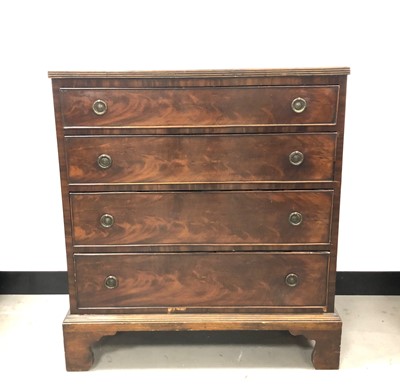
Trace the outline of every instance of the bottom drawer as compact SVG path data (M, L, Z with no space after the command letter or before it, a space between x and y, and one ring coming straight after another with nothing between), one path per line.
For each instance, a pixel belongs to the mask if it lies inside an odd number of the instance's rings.
M117 313L154 312L190 312L210 310L217 312L226 312L242 309L255 309L261 312L275 308L325 307L326 303L329 254L322 252L314 253L308 252L286 253L218 253L114 254L74 254L77 294L77 305L79 310L96 309Z

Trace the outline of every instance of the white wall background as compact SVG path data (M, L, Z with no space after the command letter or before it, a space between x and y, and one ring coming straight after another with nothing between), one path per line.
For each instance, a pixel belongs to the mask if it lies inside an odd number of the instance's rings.
M400 249L395 245L400 238L399 192L400 136L400 78L398 1L365 1L337 0L328 2L318 0L234 1L203 0L191 1L162 0L122 1L85 0L49 1L12 0L2 2L0 8L0 167L1 175L0 198L0 271L16 270L27 271L66 270L57 154L50 81L47 77L47 70L136 70L350 66L352 73L349 78L338 271L400 271Z

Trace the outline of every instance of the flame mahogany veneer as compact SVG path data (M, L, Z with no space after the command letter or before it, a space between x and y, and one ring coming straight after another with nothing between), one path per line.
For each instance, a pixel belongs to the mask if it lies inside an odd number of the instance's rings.
M339 368L341 320L334 310L335 283L346 90L347 68L317 69L228 70L144 72L49 72L52 80L61 178L69 284L70 310L63 324L67 370L88 370L93 362L92 345L102 337L122 331L239 330L286 330L316 341L312 360L316 369Z

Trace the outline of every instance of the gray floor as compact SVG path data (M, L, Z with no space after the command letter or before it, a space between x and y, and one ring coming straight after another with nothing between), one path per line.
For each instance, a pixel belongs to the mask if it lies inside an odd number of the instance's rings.
M54 380L88 386L88 382L102 385L120 383L137 386L154 383L181 385L203 385L207 383L213 385L273 385L296 384L300 381L315 385L323 382L325 386L342 382L349 386L349 381L371 385L386 379L385 385L400 385L398 374L400 370L400 297L364 296L341 296L336 298L337 309L343 320L341 367L339 371L314 371L310 359L313 345L301 337L293 337L286 332L226 332L216 333L208 332L150 333L136 334L124 333L101 340L94 348L95 364L90 372L65 373L61 324L68 308L68 297L54 295L38 296L0 295L0 368L2 379L9 374L14 382L30 380L45 385L60 385Z

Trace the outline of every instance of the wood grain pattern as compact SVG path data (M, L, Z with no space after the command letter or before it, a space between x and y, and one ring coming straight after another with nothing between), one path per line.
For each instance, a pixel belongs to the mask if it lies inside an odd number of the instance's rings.
M106 184L125 183L188 183L237 182L304 181L333 181L336 134L321 134L221 135L189 136L107 136L91 137L83 136L65 138L67 148L69 181L73 184L102 183ZM96 162L100 154L108 154L112 159L112 166L107 169L100 168ZM301 165L295 166L290 163L289 156L294 151L301 151L305 157Z
M201 253L190 254L145 254L115 255L75 255L77 290L79 308L115 308L124 307L126 312L135 307L155 307L176 308L178 311L193 306L231 307L250 306L324 306L326 302L326 279L329 257L327 253L221 253L217 254ZM104 284L105 278L110 275L116 276L119 285L114 289L107 289ZM298 275L298 285L294 287L286 286L285 279L290 272Z
M255 191L219 192L175 192L71 194L74 245L79 245L180 244L184 245L199 244L248 244L269 243L274 244L329 243L332 199L332 191L295 191L259 192ZM105 228L100 225L100 217L104 214L112 214L115 222L111 228ZM293 212L300 212L303 216L303 222L297 226L292 226L289 222L289 215Z
M61 98L64 127L68 128L75 127L105 126L110 127L141 127L212 126L275 125L284 125L335 124L339 88L335 86L321 87L265 87L227 88L223 87L211 88L157 89L61 89ZM302 113L294 113L291 107L292 102L297 96L307 100L307 109ZM98 116L92 110L93 103L99 99L107 102L108 110L104 115Z

